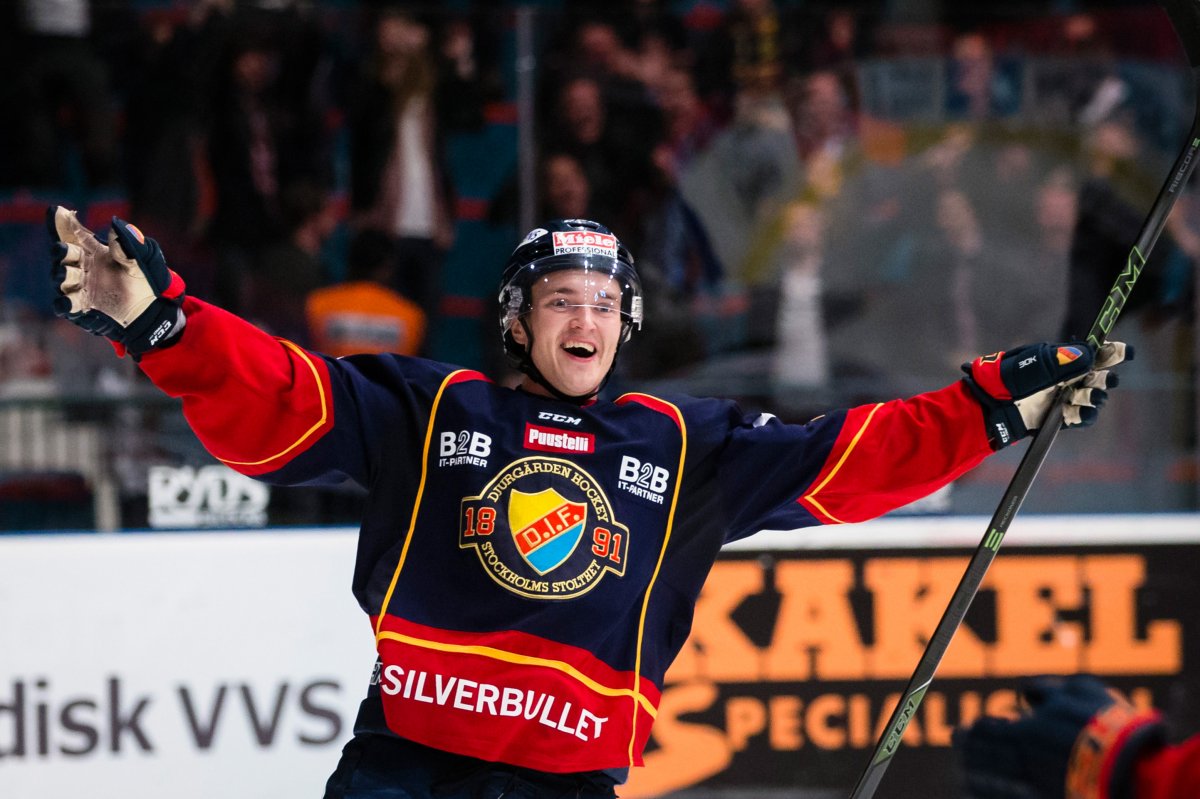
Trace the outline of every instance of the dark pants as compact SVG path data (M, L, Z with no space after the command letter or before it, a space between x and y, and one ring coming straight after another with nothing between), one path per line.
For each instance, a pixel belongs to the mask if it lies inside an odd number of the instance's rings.
M596 774L553 774L487 762L425 747L402 739L376 734L358 734L344 748L340 762L326 785L325 799L501 799L612 799L616 796L612 782Z

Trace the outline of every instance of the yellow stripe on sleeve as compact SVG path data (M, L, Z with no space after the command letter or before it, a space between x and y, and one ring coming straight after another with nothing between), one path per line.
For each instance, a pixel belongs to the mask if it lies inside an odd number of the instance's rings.
M326 395L324 386L315 365L310 357L298 346L287 340L279 339L280 343L292 350L301 358L312 374L317 386L321 410L321 415L315 424L306 431L293 443L281 451L262 460L245 462L221 459L223 463L232 466L260 466L283 457L302 445L326 424L329 418L329 400Z
M883 407L883 403L877 403L871 410L834 467L821 483L808 494L803 497L804 501L812 505L833 522L840 524L848 523L830 513L815 497L839 472L851 453L855 449L878 410Z

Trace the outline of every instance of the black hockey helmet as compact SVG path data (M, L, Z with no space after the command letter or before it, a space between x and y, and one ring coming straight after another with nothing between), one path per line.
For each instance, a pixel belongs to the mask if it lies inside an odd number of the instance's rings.
M533 364L525 347L515 341L511 333L514 320L526 325L524 318L531 310L532 288L536 281L553 272L564 270L591 271L614 280L621 288L621 312L622 330L619 342L623 343L629 339L635 326L640 330L643 317L641 284L630 252L607 227L593 221L581 219L551 220L530 231L512 253L504 267L499 288L498 301L499 321L505 354L515 366L561 397L574 400L580 398L566 397L543 379Z

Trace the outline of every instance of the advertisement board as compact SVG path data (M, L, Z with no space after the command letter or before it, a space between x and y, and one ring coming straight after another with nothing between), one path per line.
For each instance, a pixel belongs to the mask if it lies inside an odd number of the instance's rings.
M653 796L692 789L715 795L748 791L817 797L849 795L965 568L983 524L910 519L890 526L866 526L838 541L829 527L805 542L802 532L749 540L723 555L704 586L689 640L668 674L646 769L635 773L622 796ZM1036 674L1097 673L1139 703L1163 708L1183 726L1200 717L1200 591L1195 576L1200 554L1200 525L1195 518L1149 517L1025 519L992 565L963 626L958 631L893 760L878 795L892 799L961 796L950 740L954 727L982 714L1012 714L1021 677Z
M219 796L237 799L318 796L344 745L374 662L371 627L349 593L355 536L351 530L0 537L0 796L10 799L153 797L169 794L180 799Z
M158 797L167 783L174 797L318 795L344 744L374 660L370 626L349 593L355 538L351 529L0 537L0 795L13 799L56 797ZM982 518L917 518L796 532L766 532L726 549L700 596L691 636L668 675L644 769L636 770L621 796L773 794L814 797L847 796L985 526ZM958 796L949 737L955 725L984 713L1009 712L1023 674L1097 672L1142 703L1159 705L1183 734L1199 715L1200 521L1196 516L1030 517L1015 524L904 739L878 793L880 797Z

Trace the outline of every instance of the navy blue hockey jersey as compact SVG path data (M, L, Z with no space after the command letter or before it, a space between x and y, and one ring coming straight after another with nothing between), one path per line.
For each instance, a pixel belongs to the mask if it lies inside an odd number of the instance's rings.
M912 398L831 413L804 425L788 425L768 416L744 415L732 401L632 394L582 407L496 385L480 374L425 360L385 355L328 359L271 336L215 307L189 297L187 327L178 345L143 356L141 368L164 391L183 398L186 418L214 456L241 472L284 485L335 483L349 477L369 490L357 551L352 590L373 626L381 663L377 678L388 727L398 736L465 755L556 773L639 766L657 710L664 673L688 636L694 604L722 544L757 531L866 520L929 493L975 465L989 453L979 406L960 383Z

